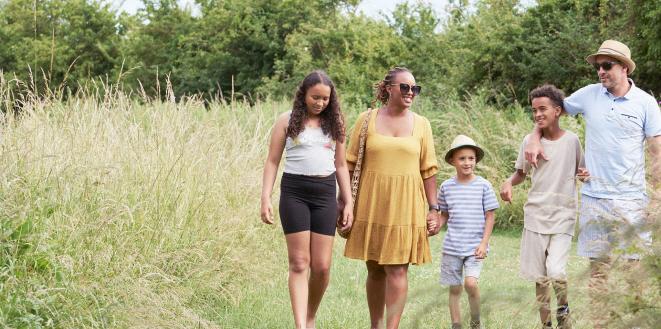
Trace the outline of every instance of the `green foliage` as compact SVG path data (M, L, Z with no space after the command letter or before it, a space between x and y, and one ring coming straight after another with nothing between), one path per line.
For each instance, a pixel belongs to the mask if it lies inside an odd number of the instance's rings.
M596 80L596 75L584 59L605 39L618 39L629 44L638 67L632 76L639 86L657 95L661 94L661 83L656 77L661 66L661 34L659 30L661 1L545 0L524 7L518 0L451 1L447 8L447 19L443 19L424 2L407 2L399 4L391 16L375 19L356 13L358 0L252 0L198 0L199 11L181 7L176 0L143 0L145 8L134 15L115 14L107 3L94 0L50 1L0 0L0 69L30 83L32 87L46 86L49 91L61 92L65 86L75 89L93 78L109 81L121 81L124 87L162 98L170 87L176 97L202 93L206 99L245 97L252 102L268 97L289 97L300 79L313 69L324 69L335 79L345 102L365 104L372 100L372 86L392 66L407 66L413 71L426 93L438 95L453 94L465 95L480 90L487 91L492 102L525 102L528 90L545 82L553 83L570 92Z
M659 12L660 1L656 0L636 6L626 1L574 0L541 0L537 5L524 9L515 1L478 1L476 13L467 15L464 8L458 5L442 36L450 53L444 66L455 68L447 72L452 86L465 93L484 87L491 91L493 97L525 102L529 90L543 83L553 83L570 93L589 83L596 81L596 74L585 61L585 57L596 50L604 39L617 39L629 45L634 61L641 64L632 75L638 84L658 95L661 91L658 80L651 77L659 69L659 57L650 54L658 55L661 43L658 31L659 15L653 15Z
M171 81L174 86L183 93L192 93L197 91L190 88L190 75L197 71L189 71L181 65L181 61L190 61L195 58L189 49L191 36L197 29L197 21L188 10L180 8L176 0L155 0L153 1L144 1L145 9L137 13L135 17L123 17L128 28L127 38L122 45L122 55L125 62L122 69L127 71L123 77L124 82L131 88L139 87L150 95L164 96L166 88L160 85L160 82Z
M87 79L109 74L117 63L119 56L118 49L121 35L117 29L118 24L109 4L98 1L77 0L73 1L54 0L48 1L9 0L0 3L0 41L2 45L0 52L0 69L6 72L11 72L24 81L31 81L32 88L45 87L53 91L61 91L64 86L68 85L75 89Z
M628 2L627 10L626 21L630 26L628 37L631 42L632 51L635 57L637 68L634 73L640 82L643 89L650 91L659 98L661 98L661 79L658 78L661 71L661 28L661 0L637 0Z
M324 68L332 76L342 95L352 103L358 102L367 103L372 100L372 85L377 81L383 78L388 67L398 65L397 58L390 54L400 52L402 45L396 34L384 23L371 20L363 16L340 17L336 22L327 22L325 27L317 24L304 24L300 30L288 36L286 42L286 55L276 63L276 76L267 80L263 90L279 95L284 90L288 93L292 93L295 87L305 75L315 68ZM285 81L285 87L281 85L280 81Z

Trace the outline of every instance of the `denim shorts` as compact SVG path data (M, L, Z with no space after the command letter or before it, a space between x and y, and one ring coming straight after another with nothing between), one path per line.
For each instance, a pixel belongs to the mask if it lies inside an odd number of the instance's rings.
M463 284L463 277L473 277L478 280L479 278L483 263L483 259L477 259L474 255L466 256L461 256L449 255L444 253L442 256L441 265L441 270L440 283L443 285L455 286Z
M602 199L581 195L581 209L579 219L578 255L593 258L610 257L614 249L625 259L641 259L638 251L651 247L652 235L645 219L645 209L647 205L647 200L628 200Z

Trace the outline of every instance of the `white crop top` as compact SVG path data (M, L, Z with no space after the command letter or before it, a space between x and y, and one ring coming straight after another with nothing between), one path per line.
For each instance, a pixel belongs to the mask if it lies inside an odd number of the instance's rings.
M311 176L326 176L330 175L336 171L335 164L334 165L336 144L331 137L324 134L321 128L314 128L307 127L295 138L287 137L285 147L286 152L284 172L292 174Z

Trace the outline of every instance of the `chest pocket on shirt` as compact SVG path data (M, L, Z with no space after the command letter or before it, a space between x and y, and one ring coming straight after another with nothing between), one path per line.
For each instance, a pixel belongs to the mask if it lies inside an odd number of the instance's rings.
M624 138L642 138L644 133L643 130L643 124L642 120L637 115L633 115L625 113L621 113L615 109L614 114L611 119L615 121L616 126L620 131L620 135Z

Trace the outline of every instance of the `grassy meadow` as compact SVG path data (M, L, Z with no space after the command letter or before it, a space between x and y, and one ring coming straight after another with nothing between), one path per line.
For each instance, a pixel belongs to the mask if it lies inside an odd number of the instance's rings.
M290 101L266 101L253 104L216 102L206 103L194 97L178 101L131 97L120 91L107 88L62 99L33 97L23 100L22 112L3 114L0 130L0 328L289 328L293 326L288 298L286 252L280 225L268 226L261 223L258 212L262 169L270 127L275 117L290 107ZM439 160L456 133L472 136L488 152L478 171L497 187L511 172L519 143L531 126L528 116L521 107L499 109L477 96L461 101L451 98L438 104L422 97L414 109L429 118L434 128ZM532 285L518 278L518 241L525 187L516 189L515 202L498 211L499 230L493 238L492 250L482 276L483 315L488 328L536 328L537 322ZM365 328L369 326L364 291L365 265L342 258L344 240L336 239L331 285L320 309L318 328ZM441 237L432 238L434 264L411 268L409 298L402 328L437 328L448 327L447 290L437 284ZM570 261L572 309L579 318L576 328L587 328L585 319L580 318L590 306L584 294L586 263L573 255ZM658 314L658 280L651 288L652 314ZM363 106L344 106L350 126ZM449 177L453 168L443 164L439 181ZM574 120L565 120L566 126L580 133L580 125ZM2 92L3 103L12 96ZM278 197L276 181L274 206Z

